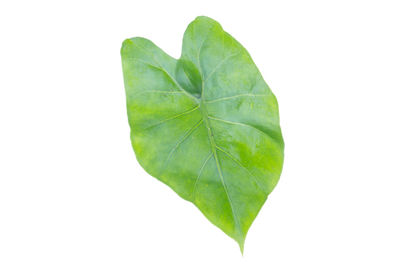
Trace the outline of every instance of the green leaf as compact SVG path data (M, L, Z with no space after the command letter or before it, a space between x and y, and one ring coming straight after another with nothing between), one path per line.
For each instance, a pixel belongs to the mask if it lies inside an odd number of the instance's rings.
M121 52L132 145L139 163L147 172L172 188L179 196L195 204L210 221L239 243L242 253L246 234L250 226L269 195L278 182L282 170L284 145L279 124L278 104L275 97L265 82L250 56L243 46L221 28L219 23L207 17L198 17L188 27L184 34L181 59L177 60L169 56L149 40L137 37L123 41Z

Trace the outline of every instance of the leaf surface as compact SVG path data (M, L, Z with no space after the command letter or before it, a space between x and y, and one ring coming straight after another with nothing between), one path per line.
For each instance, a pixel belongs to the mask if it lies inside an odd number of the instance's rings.
M282 170L284 145L280 128L277 101L245 48L221 28L219 23L207 17L198 17L188 27L184 34L181 58L177 60L169 56L149 40L140 37L124 40L121 51L122 61L132 145L140 165L151 175L171 187L179 196L195 204L208 219L228 235L237 241L242 252L246 235L251 224L278 181Z

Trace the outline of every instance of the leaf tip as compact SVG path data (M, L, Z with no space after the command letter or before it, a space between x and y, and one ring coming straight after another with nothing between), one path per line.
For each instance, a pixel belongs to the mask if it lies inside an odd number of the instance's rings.
M238 244L242 255L243 257L244 250L245 240L245 236L243 237L241 237L237 239L235 237L235 240Z
M243 256L244 252L244 242L239 242L239 245L242 256Z

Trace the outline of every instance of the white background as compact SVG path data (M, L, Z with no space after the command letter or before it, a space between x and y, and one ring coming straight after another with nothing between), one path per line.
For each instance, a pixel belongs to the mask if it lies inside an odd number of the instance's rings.
M400 266L400 119L400 10L398 1L187 1L1 1L0 9L0 266L119 266L364 266ZM148 37L173 57L179 57L183 32L188 24L198 15L206 15L215 19L247 48L279 101L282 127L286 145L284 170L279 183L250 229L243 258L236 243L213 225L190 203L181 199L169 188L144 172L137 162L130 144L119 48L125 38L139 36Z

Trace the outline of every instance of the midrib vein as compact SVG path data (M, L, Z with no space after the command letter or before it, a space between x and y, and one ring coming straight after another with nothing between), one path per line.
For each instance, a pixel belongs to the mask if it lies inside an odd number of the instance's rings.
M214 157L216 164L217 170L222 184L224 189L227 196L228 201L230 205L234 222L240 234L240 238L242 238L243 234L240 224L234 209L232 201L228 192L227 186L226 186L222 172L219 160L217 153L216 145L210 123L207 110L205 100L204 102L204 97L205 81L201 65L200 58L200 53L206 38L205 38L202 43L197 56L199 66L199 72L201 77L202 83L201 90L201 94L199 106L203 117L203 121L207 129L208 136L211 147L212 153Z
M203 118L203 122L204 122L207 129L208 137L210 142L212 153L216 162L216 165L219 176L224 189L228 199L231 209L234 221L241 235L243 234L241 228L240 223L234 210L232 201L228 192L227 186L226 186L222 172L219 160L217 153L217 148L209 121L207 109L206 110L205 104L202 99L200 103L200 108Z

